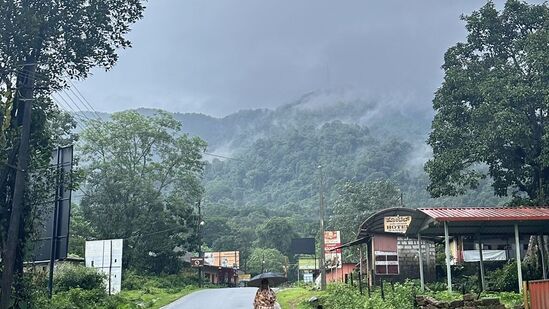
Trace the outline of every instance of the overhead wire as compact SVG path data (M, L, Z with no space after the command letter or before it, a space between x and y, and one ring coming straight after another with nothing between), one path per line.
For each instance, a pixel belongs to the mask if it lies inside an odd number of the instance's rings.
M66 111L70 110L72 113L69 112L77 123L79 125L83 128L90 127L98 133L102 132L93 124L95 119L100 123L104 123L103 119L91 103L71 80L66 78L62 78L69 86L65 89L61 89L58 91L50 94L50 98L61 108ZM204 155L226 159L244 162L244 160L207 152L203 152ZM39 79L46 80L48 77L41 73L35 71L35 76L39 76ZM19 70L16 72L28 74L29 73ZM88 112L84 111L88 108Z

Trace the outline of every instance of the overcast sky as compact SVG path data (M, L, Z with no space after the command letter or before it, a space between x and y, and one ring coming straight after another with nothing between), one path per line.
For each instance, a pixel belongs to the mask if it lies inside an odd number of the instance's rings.
M371 97L394 95L404 98L401 103L428 108L434 91L440 84L442 77L441 66L446 49L457 42L465 39L466 32L459 16L478 8L485 2L476 0L445 1L441 0L348 0L344 1L322 0L149 0L144 19L135 24L129 36L134 47L120 52L120 60L114 68L107 72L96 70L88 80L78 83L78 87L97 110L109 112L141 107L154 107L176 112L200 112L216 116L223 116L240 109L266 107L272 108L295 100L304 93L321 89L350 89Z

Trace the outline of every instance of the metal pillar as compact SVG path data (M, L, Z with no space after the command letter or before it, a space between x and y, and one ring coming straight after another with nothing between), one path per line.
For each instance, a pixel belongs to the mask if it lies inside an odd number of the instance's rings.
M425 288L424 273L423 262L423 258L421 240L421 234L418 233L418 245L419 249L418 251L419 265L420 279L421 287L421 291L424 292Z
M522 288L522 283L523 279L522 278L521 257L520 239L519 236L518 224L514 224L515 236L515 244L516 254L517 270L518 278L519 292L522 292L523 286Z
M477 234L478 243L479 249L479 256L480 260L479 262L481 281L481 290L484 291L486 290L485 275L484 269L483 252L483 244L481 239L480 234Z
M447 287L449 292L452 292L451 268L450 261L451 263L450 252L449 233L448 228L448 223L444 222L445 243L445 254L446 260L447 280Z

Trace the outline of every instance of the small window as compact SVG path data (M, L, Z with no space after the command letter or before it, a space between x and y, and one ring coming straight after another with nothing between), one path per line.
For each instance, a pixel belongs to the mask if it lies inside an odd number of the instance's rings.
M399 275L399 264L397 252L385 251L375 251L375 270L377 275Z

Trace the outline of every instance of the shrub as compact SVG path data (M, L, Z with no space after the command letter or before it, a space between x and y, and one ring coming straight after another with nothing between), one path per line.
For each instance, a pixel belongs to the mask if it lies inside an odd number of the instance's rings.
M393 288L387 284L385 287L385 299L382 298L379 288L371 292L371 297L360 294L357 288L349 285L339 284L332 284L328 286L327 292L321 296L320 301L325 308L342 309L392 309L399 309L414 308L415 298L417 289L413 282L407 281L404 283L395 283Z
M54 290L56 293L66 291L77 288L84 290L101 290L105 291L105 275L98 272L97 270L83 266L78 266L67 264L65 264L58 266L54 274Z
M501 291L518 291L518 278L516 264L516 260L510 263L505 265L501 268L494 271L490 274L491 280L493 281L492 285L494 288L494 290ZM541 278L541 271L537 269L532 265L528 263L522 263L523 280L533 280Z
M127 271L122 278L122 288L125 290L137 290L145 288L149 289L153 288L168 289L181 289L191 285L198 286L198 280L196 272L190 273L182 273L175 275L151 276L140 274L133 271Z
M73 288L73 289L55 294L52 299L50 308L55 309L94 309L98 308L111 309L115 309L121 307L124 303L123 299L118 296L111 296L107 295L104 289L95 289L87 290L80 288Z

